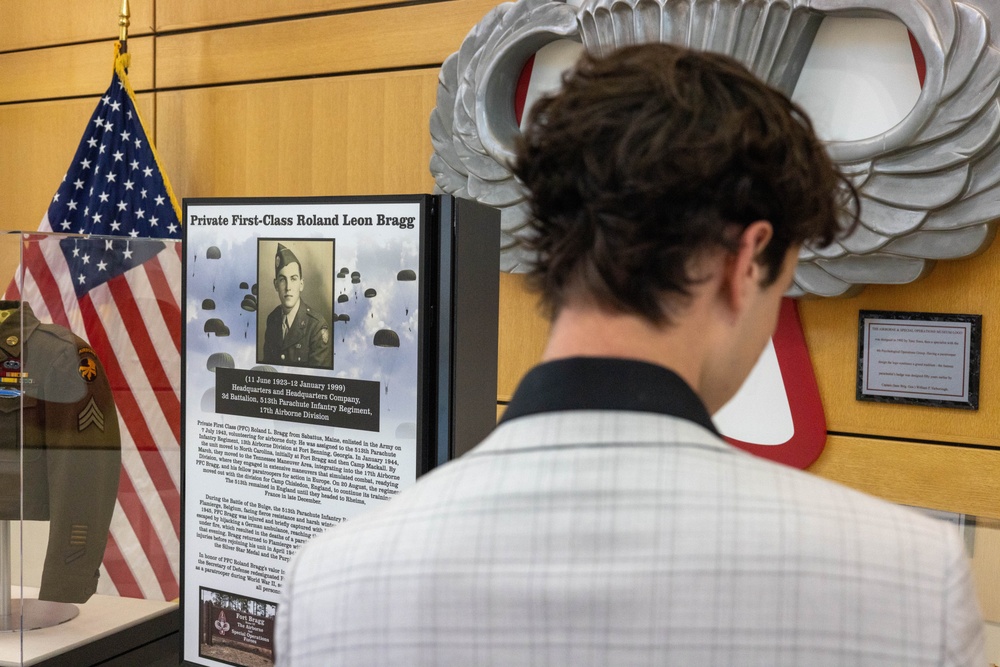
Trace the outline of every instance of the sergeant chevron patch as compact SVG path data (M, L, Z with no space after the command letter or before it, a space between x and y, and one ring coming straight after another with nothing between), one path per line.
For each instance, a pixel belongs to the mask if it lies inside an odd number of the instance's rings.
M105 427L105 419L103 414L97 405L93 396L78 416L78 430L82 432L87 428L92 425L96 426L99 430L103 432Z

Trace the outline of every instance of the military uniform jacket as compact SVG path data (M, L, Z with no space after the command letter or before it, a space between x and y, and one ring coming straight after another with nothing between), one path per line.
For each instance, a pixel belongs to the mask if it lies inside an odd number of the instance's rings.
M298 311L286 336L282 337L282 310L280 306L275 308L268 316L266 324L263 352L263 363L330 369L332 365L330 329L326 321L308 306L305 302L301 300Z
M95 592L116 500L121 465L119 425L110 387L101 363L87 342L61 326L40 323L26 303L0 301L0 311L13 310L0 325L0 373L13 382L0 383L0 456L0 520L50 520L50 528L39 597L44 600L83 603ZM23 405L23 517L20 503L19 444L21 409ZM16 382L19 373L27 375Z

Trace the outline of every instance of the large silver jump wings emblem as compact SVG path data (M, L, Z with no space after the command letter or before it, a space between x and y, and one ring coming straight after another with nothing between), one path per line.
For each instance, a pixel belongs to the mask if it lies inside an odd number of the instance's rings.
M862 224L849 236L825 249L803 248L791 295L833 296L852 294L867 284L908 283L929 272L935 260L965 257L985 249L993 238L1000 213L1000 49L990 27L1000 25L1000 5L993 0L699 0L585 0L580 8L550 0L523 0L498 6L479 22L441 69L436 107L430 121L434 153L430 166L440 190L501 208L503 246L501 264L506 271L517 271L525 261L515 243L527 217L520 186L507 168L518 129L511 101L522 66L539 48L558 39L576 40L596 54L623 44L662 41L725 53L741 61L765 81L791 94L824 16L882 16L897 19L908 29L925 57L926 75L917 102L904 119L885 132L863 140L829 142L828 151L854 181L862 197Z

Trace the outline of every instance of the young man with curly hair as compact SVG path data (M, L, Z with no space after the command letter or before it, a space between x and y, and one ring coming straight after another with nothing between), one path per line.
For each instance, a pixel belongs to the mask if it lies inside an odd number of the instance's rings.
M301 550L289 567L279 618L279 659L290 665L810 665L983 665L982 630L963 547L952 527L802 472L751 456L724 443L709 417L737 391L774 330L780 300L793 279L799 246L830 244L854 218L857 197L826 155L802 111L729 58L658 44L625 48L605 58L584 57L559 92L535 105L513 169L527 188L533 219L529 243L538 255L530 276L553 320L543 362L525 376L494 433L465 456L430 473L385 506L327 532Z

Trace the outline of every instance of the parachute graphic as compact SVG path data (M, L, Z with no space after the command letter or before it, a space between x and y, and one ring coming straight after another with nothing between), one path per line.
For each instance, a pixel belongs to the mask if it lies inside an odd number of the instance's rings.
M210 260L216 260L221 259L221 253L220 249L216 246L210 246L206 251L206 258ZM214 293L216 288L215 281L215 275L213 275L212 280L212 292Z
M250 312L255 312L257 309L257 298L250 294L246 294L243 298L240 305L243 310Z
M230 330L220 318L211 318L205 322L203 331L208 335L213 333L218 337L230 336Z
M400 339L397 333L389 329L380 329L375 334L372 341L377 350L377 355L379 360L379 364L385 387L384 391L387 395L389 391L389 378L396 366L399 360L399 355L398 350L400 346Z
M400 345L400 340L397 333L389 329L381 329L374 336L373 343L376 347L391 348L398 348Z
M404 295L404 317L409 317L409 313L414 304L416 297L416 292L415 287L408 287L400 286L401 293ZM415 283L417 278L415 270L409 269L402 269L396 275L397 282L411 283Z
M217 368L225 368L230 369L235 368L235 363L233 358L229 353L221 352L216 352L209 357L206 364L209 371L214 373Z

